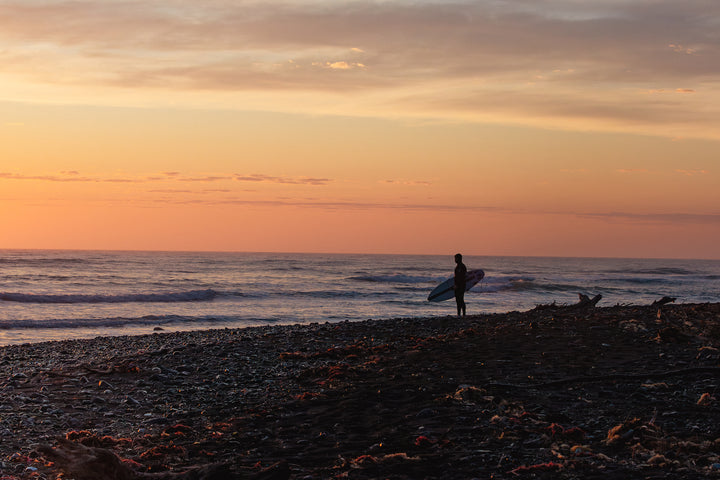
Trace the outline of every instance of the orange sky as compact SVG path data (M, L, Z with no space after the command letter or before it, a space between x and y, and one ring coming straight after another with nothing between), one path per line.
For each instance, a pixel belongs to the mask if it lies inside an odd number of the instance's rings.
M0 248L204 250L466 254L719 258L720 222L720 42L716 36L720 7L700 0L641 2L617 0L593 7L577 1L436 3L425 1L353 2L333 1L202 2L113 0L77 1L22 0L0 3Z

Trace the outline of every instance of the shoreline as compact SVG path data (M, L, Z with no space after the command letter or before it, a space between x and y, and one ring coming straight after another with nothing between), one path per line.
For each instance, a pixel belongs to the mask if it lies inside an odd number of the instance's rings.
M720 403L715 397L720 373L720 303L584 308L550 305L526 311L464 317L434 317L268 326L53 341L0 347L0 434L0 473L18 478L53 478L64 468L67 478L83 479L84 467L78 459L109 452L123 461L112 467L136 479L148 472L171 474L190 471L184 478L490 478L579 478L720 478L720 426L715 425Z

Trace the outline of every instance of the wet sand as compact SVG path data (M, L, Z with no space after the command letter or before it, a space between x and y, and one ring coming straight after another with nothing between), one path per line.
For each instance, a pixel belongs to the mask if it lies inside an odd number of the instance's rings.
M0 478L56 478L75 479L192 478L199 479L430 478L675 479L720 478L720 304L684 305L607 307L542 306L530 311L456 318L421 318L173 333L0 347Z

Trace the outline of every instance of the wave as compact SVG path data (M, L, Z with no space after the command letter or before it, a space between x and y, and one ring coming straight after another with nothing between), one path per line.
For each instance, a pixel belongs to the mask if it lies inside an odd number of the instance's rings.
M174 316L167 316L163 317L152 315L139 318L125 318L121 317L111 318L85 319L61 319L40 321L32 320L6 320L0 321L0 330L23 329L66 329L89 328L110 328L127 326L131 324L135 326L164 324L176 321L183 321L184 317Z
M528 290L537 288L537 286L534 282L535 279L531 277L508 277L504 278L500 277L494 277L492 278L487 278L471 289L473 291L479 291L487 293L494 293L515 290Z
M613 274L640 275L697 275L699 271L678 267L659 267L655 268L637 268L635 269L631 268L622 270L618 269L611 269L605 270L605 273Z
M0 301L34 304L87 304L110 303L164 303L210 301L217 297L218 293L211 289L180 292L139 294L107 295L64 294L64 295L41 294L7 293L0 293Z
M439 279L435 277L421 276L411 276L398 274L396 275L364 275L349 277L348 280L353 281L379 283L430 283L443 281L446 278Z
M322 299L345 298L350 298L348 299L395 295L397 294L391 292L371 291L373 292L361 292L350 290L317 290L315 291L292 291L278 292L275 296L286 297L301 297Z
M570 284L546 282L539 281L532 277L515 277L497 278L497 277L482 282L471 290L486 293L517 292L525 293L539 292L544 293L550 292L557 293L575 293L591 291L603 291L612 290L607 287L593 287Z
M609 278L604 280L604 282L614 284L646 285L648 286L653 285L661 285L674 284L678 282L678 279L664 278L660 278L656 277L652 278L644 277L646 278L638 277L635 278L631 277L625 277L623 278Z
M149 315L137 318L120 317L79 319L58 319L38 321L34 320L0 320L0 330L29 329L95 329L165 325L200 324L222 324L237 323L241 326L244 321L252 324L252 320L245 319L239 322L235 319L221 316L193 317L174 315ZM257 319L264 323L275 323L276 319L269 318Z
M14 258L0 257L0 265L15 266L35 266L44 267L69 265L71 266L85 264L89 263L88 259L84 258L44 258L26 257Z

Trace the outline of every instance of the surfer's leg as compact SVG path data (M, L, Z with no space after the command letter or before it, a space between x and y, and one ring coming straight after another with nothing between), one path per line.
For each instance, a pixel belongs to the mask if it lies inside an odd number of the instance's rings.
M464 300L464 292L460 293L456 292L457 314L459 316L462 314L464 317L466 308Z

